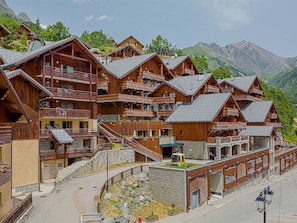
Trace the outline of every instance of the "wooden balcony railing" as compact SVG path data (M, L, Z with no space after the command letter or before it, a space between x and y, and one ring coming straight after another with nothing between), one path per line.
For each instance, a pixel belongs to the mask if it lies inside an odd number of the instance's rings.
M75 158L84 156L89 157L90 157L97 151L93 150L95 151L88 149L78 149L80 150L74 149L70 149L72 150L67 150L66 154L66 158ZM54 151L55 150L41 150L40 153L40 159L43 160L53 160L55 156ZM64 157L64 151L62 150L58 150L56 156L57 159L63 159Z
M173 112L173 110L160 110L157 112L158 116L170 116Z
M163 123L163 129L173 129L173 128L172 124Z
M40 108L40 117L43 118L50 118L48 117L57 118L88 118L88 120L91 116L91 114L90 110L76 109L63 109L59 107L55 107L57 108Z
M69 89L59 88L54 87L54 88L47 87L47 89L53 93L53 97L57 99L68 99L80 101L96 101L97 93L95 92L85 91Z
M102 90L109 91L109 82L105 81L101 82L98 82L98 86L97 84L98 87L97 88Z
M233 96L236 101L242 100L251 101L262 101L262 100L261 98L249 95L235 95Z
M45 70L45 76L48 78L50 78L52 74L53 76L53 78L59 80L69 80L73 82L79 82L88 84L91 82L92 84L96 83L97 79L95 74L85 73L87 72L74 71L71 73L68 72L67 69L62 69L55 67L46 67ZM41 75L36 76L38 77L42 77L42 73ZM51 72L53 69L53 73Z
M255 94L263 96L264 95L262 90L258 89L255 87L254 87L250 89L249 93L251 94Z
M0 144L7 144L11 142L12 135L11 134L11 127L7 126L0 126Z
M246 128L247 125L246 122L216 122L210 125L210 129L221 130L225 130L223 129L227 130L238 129L242 129Z
M228 92L233 93L234 93L234 87L221 87L222 94L223 93L230 93Z
M270 119L278 119L278 115L275 113L270 113Z
M216 139L218 139L220 144L226 143L237 142L248 141L248 136L229 136L227 137L207 137L207 143L216 143Z
M124 115L128 116L132 116L147 117L153 117L155 115L153 111L149 111L137 109L125 109L123 113Z
M0 186L10 181L11 179L11 169L10 165L6 164L0 164Z
M151 104L153 103L153 99L149 97L145 97L141 96L124 94L108 94L106 95L99 95L97 98L97 102L125 102L130 103L128 102L134 103Z
M74 129L70 128L72 129L64 129L69 135L73 137L82 136L96 136L97 134L97 129L90 129L84 128ZM41 128L39 137L41 138L50 139L52 138L52 133L51 135L50 129L42 129Z
M195 71L193 69L185 68L184 71L185 74L190 74L194 75L195 73Z
M168 104L173 103L171 104L175 103L175 98L173 97L153 97L153 103L160 104Z
M204 91L204 93L219 93L220 91L219 87L211 85L206 85Z
M165 76L161 75L162 74L157 74L147 71L143 71L142 76L144 79L148 79L158 81L163 81L165 80Z
M238 117L239 116L239 112L238 109L234 108L231 108L228 107L224 108L223 116L226 117L230 116L234 116Z
M154 91L154 88L151 86L149 86L139 82L125 81L122 86L122 90L130 89L143 91L152 92Z

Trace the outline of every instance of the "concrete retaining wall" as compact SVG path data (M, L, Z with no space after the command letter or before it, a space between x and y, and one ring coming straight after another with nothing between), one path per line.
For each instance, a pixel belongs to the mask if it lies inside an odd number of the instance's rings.
M133 149L129 148L125 149L121 149L104 151L99 151L92 159L88 160L80 161L76 162L69 166L59 171L55 181L56 185L59 185L72 179L80 175L82 175L88 172L89 171L94 171L106 167L107 163L107 151L108 153L108 166L124 163L128 163L135 162L135 154Z

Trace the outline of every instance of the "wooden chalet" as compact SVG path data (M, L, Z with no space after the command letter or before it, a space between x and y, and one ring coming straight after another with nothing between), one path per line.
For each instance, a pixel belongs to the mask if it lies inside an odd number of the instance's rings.
M128 37L122 41L116 44L116 47L121 48L127 45L131 45L137 49L141 51L142 51L142 50L144 46L144 45L133 36L132 35Z
M102 67L101 63L96 59L83 42L74 36L67 39L41 47L28 53L22 57L16 58L1 66L5 69L12 70L20 68L53 94L50 98L40 102L40 153L42 164L42 179L48 179L53 178L57 175L58 170L84 157L91 157L97 149L97 79L98 74Z
M19 96L15 90L13 86L4 73L2 69L0 69L0 135L0 196L1 200L0 215L0 221L10 212L13 206L12 203L12 149L13 133L14 129L20 127L18 126L26 125L31 122L30 116L25 107L22 103Z
M245 77L241 77L229 78L219 79L218 82L221 87L222 92L230 92L233 94L234 98L240 107L241 108L245 106L247 104L252 101L256 101L263 100L262 98L264 97L264 93L261 87L259 79L257 76L243 76Z
M112 58L112 60L124 59L125 58L129 57L138 56L143 54L143 52L135 46L130 43L128 44L127 44L118 48L117 50L107 55Z
M176 57L174 56L172 57L167 59L163 59L163 61L168 68L175 77L200 74L197 68L195 66L193 62L189 56L180 56Z
M2 45L2 41L3 37L7 36L12 33L4 26L5 25L0 24L0 48Z
M241 130L246 128L246 122L236 102L235 102L231 93L220 93L218 94L204 94L200 95L192 102L182 104L167 118L165 122L171 124L173 128L173 135L176 136L176 141L183 144L183 151L188 158L214 159L218 160L222 158L227 158L249 151L249 143L248 136L239 136L238 134ZM209 154L215 155L210 158Z
M17 31L18 34L17 39L20 39L23 34L24 33L27 37L28 40L31 41L37 38L36 37L36 36L34 32L32 32L30 28L27 24L24 23L20 24L20 25Z

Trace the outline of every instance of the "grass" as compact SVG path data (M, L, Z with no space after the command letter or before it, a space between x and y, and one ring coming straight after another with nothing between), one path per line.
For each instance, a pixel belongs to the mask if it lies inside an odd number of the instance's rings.
M167 165L166 163L166 167L175 168L181 169L185 169L195 166L199 165L200 164L186 163L185 163L179 166L174 166L170 164L172 163L168 163Z

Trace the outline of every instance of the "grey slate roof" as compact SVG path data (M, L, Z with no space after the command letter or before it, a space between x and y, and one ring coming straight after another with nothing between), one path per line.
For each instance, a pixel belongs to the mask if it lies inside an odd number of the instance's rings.
M233 86L238 89L242 90L244 92L248 92L252 84L255 80L256 79L256 75L252 75L254 76L245 76L241 77L229 78L218 79L218 83L221 84L223 82L225 82Z
M129 73L151 58L158 54L155 53L151 53L153 54L147 54L131 57L118 60L116 60L104 66L106 70L107 70L113 74L115 76L119 78L121 78Z
M0 56L2 59L4 63L9 63L17 58L19 58L26 54L22 52L19 52L7 49L1 48L0 49Z
M63 129L50 129L51 133L52 131L53 137L60 143L58 144L72 143L74 141L72 137Z
M259 123L264 122L270 110L273 103L272 101L254 101L256 102L252 102L245 107L241 109L243 115L247 121L248 122L257 122Z
M168 67L167 68L172 70L173 69L179 65L181 63L189 57L187 56L177 56L179 57L175 57L170 59L163 59L164 64Z
M195 75L176 77L172 80L165 82L170 86L171 86L181 92L185 95L192 95L202 87L203 87L206 82L208 81L211 76L211 74L205 74L201 75Z
M170 123L175 122L212 122L215 118L220 110L222 109L226 102L231 96L231 93L220 93L216 94L203 94L198 96L193 102L189 103L184 103L179 106L168 118L166 122Z
M239 134L240 135L259 136L263 136L262 137L268 136L266 137L271 136L271 135L274 129L273 126L247 126L246 129L242 130Z

